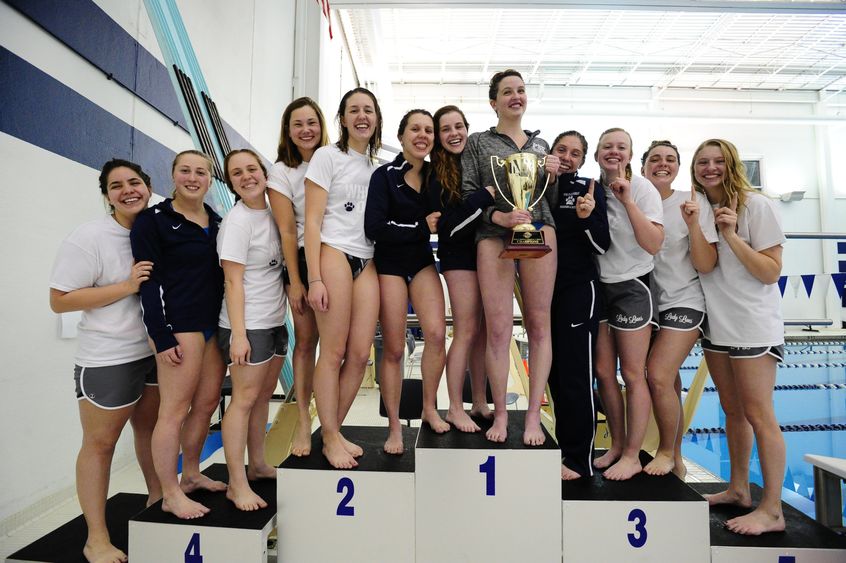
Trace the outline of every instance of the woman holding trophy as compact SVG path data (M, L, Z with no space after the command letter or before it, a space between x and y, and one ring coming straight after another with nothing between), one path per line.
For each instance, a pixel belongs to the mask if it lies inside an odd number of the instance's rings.
M513 283L515 272L519 266L524 320L529 340L529 369L531 373L528 410L526 416L523 440L526 445L541 445L545 438L540 422L540 406L549 373L552 354L550 332L550 310L557 260L554 222L543 191L558 169L558 158L548 155L549 145L534 132L523 130L521 124L527 105L526 87L519 72L510 69L494 74L489 85L489 101L498 118L497 126L470 136L462 160L462 195L466 198L488 186L499 186L494 205L486 208L476 236L477 244L478 276L486 319L487 339L486 366L495 406L494 423L485 435L490 441L501 442L506 440L508 419L505 403L513 311ZM511 202L502 191L510 187L519 201ZM508 157L505 165L508 171L494 170ZM544 170L537 169L542 161Z

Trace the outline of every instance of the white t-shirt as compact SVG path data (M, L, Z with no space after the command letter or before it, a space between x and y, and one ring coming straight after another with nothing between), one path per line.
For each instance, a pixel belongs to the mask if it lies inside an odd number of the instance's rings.
M699 280L699 275L691 261L690 250L689 230L682 216L681 205L690 198L690 191L674 191L667 199L663 200L664 220L664 239L661 250L654 258L654 268L651 280L654 288L659 312L676 307L684 307L705 312L705 300ZM698 192L696 198L700 208L699 224L707 243L716 243L718 239L714 222L713 211L706 197Z
M634 279L653 270L653 256L640 247L635 237L633 228L624 206L614 195L611 189L606 187L607 211L611 244L607 252L596 257L602 283L614 283ZM638 176L633 176L630 181L632 198L637 206L652 223L663 224L663 207L660 195L655 187L647 180Z
M62 243L55 260L50 280L50 287L65 292L92 287L101 287L125 281L129 278L134 261L129 240L130 231L119 224L112 216L108 216L83 224L71 233ZM152 355L142 317L139 298L136 293L105 306L83 311L78 327L78 344L75 363L82 367L101 367L118 365L134 361Z
M350 149L345 154L334 144L319 148L312 157L305 177L324 189L329 193L322 224L321 242L358 258L368 259L373 257L374 249L373 242L366 238L364 228L364 214L370 178L375 168L369 156L362 154Z
M298 248L302 248L304 244L305 198L304 179L309 162L302 162L297 168L290 168L281 162L277 162L270 167L267 180L267 186L288 198L292 203L296 223Z
M702 287L705 295L708 318L708 338L716 345L740 347L760 347L778 345L784 343L784 331L781 308L781 298L777 283L764 284L754 277L739 260L719 232L717 267L711 272L700 276ZM745 207L738 210L737 234L757 252L782 244L786 241L782 230L780 216L771 200L759 193L748 193Z
M284 324L286 313L286 297L284 291L281 272L282 257L279 233L269 207L258 210L247 207L243 201L238 201L223 219L217 238L217 250L221 261L226 260L245 265L243 284L244 288L245 326L249 330L274 328ZM219 319L219 325L224 328L231 328L224 297Z

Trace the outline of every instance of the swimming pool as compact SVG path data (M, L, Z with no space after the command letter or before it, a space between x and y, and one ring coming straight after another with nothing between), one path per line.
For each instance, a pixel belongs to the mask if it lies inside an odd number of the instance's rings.
M846 345L842 342L806 342L790 342L786 347L785 362L778 368L774 398L776 416L783 430L787 449L786 468L782 499L812 517L814 513L813 467L802 459L806 453L840 457L846 456ZM724 479L729 479L729 456L724 432L725 417L719 405L718 397L709 378L689 430L683 439L682 451L683 455ZM689 387L702 357L701 350L697 345L683 366L681 373L683 388ZM753 449L750 471L751 480L760 485L762 481L756 449Z

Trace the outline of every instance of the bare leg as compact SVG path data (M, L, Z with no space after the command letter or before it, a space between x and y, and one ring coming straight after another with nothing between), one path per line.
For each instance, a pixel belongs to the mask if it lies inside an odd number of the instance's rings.
M133 428L135 453L147 487L148 493L147 507L162 499L161 487L154 467L151 446L152 434L156 424L159 405L159 390L158 385L145 385L142 397L136 405L131 417L130 422Z
M250 413L247 436L247 445L248 459L247 476L249 480L266 479L275 479L277 475L277 470L266 462L265 455L265 440L266 436L270 401L278 383L278 379L284 360L284 356L274 356L268 361L263 384L256 401Z
M494 416L488 405L487 398L487 390L488 380L486 372L486 325L484 313L481 311L478 330L471 346L470 361L472 404L470 412L471 416L478 416L489 420Z
M627 480L642 470L639 458L639 454L644 439L651 406L651 402L645 376L645 367L652 327L648 325L635 331L614 331L621 367L621 372L626 385L627 400L626 413L626 440L620 459L603 473L606 478L612 480Z
M747 422L733 372L733 366L727 353L718 353L705 350L705 356L712 379L717 387L721 406L726 416L726 436L730 459L730 478L728 488L725 492L705 496L710 505L723 504L733 504L743 507L750 507L752 503L749 485L749 467L753 437L751 425Z
M419 319L424 336L425 344L421 360L421 368L423 383L423 407L422 418L437 434L450 430L450 425L442 419L437 411L437 392L441 378L444 372L446 358L445 343L445 307L442 284L434 266L428 266L416 274L409 287L410 299Z
M379 275L380 301L380 322L382 330L383 344L379 383L382 398L388 418L389 432L383 448L388 454L402 454L404 450L401 422L399 418L399 410L402 382L401 365L406 345L406 327L408 296L408 288L403 277L389 275Z
M504 242L496 237L480 240L477 246L477 262L479 282L487 324L486 361L486 371L490 381L494 404L494 423L486 433L487 439L494 442L504 442L507 437L508 416L505 401L510 362L509 345L512 337L514 261L499 259L499 254L504 246Z
M113 410L108 410L97 407L84 398L78 401L83 433L82 447L79 452L76 465L76 487L80 504L88 529L88 535L82 552L89 561L110 561L122 562L127 560L127 555L111 543L105 519L105 507L108 490L111 464L115 446L122 430L134 409L135 405Z
M446 420L462 432L476 432L481 429L470 417L464 409L462 395L468 360L475 352L473 348L478 334L481 303L476 272L469 270L451 270L444 273L450 295L450 299L453 317L453 337L446 360L447 385L450 405ZM484 366L482 362L480 374L484 374ZM483 397L485 390L482 386Z
M674 390L678 400L678 412L679 410L678 421L679 421L676 433L676 438L674 442L674 465L673 472L679 479L684 480L686 476L687 471L681 451L681 446L685 430L684 411L683 404L681 400L681 391L682 387L680 375L677 374L674 381Z
M752 427L756 438L764 485L761 504L749 514L726 521L726 527L737 533L747 535L758 535L769 532L782 531L786 528L781 505L781 491L785 468L785 444L774 411L772 395L776 374L776 361L774 357L767 355L757 358L730 360L735 379L735 386L739 389L745 415Z
M617 365L617 355L615 339L611 329L607 322L600 322L597 340L595 369L599 392L606 420L612 439L612 444L607 452L594 460L594 467L598 469L604 469L612 465L621 455L626 436L625 427L624 408L620 388L616 377Z
M258 365L231 365L230 370L233 387L232 397L222 422L222 433L224 450L229 476L229 486L226 492L227 498L233 502L239 510L252 511L267 507L267 503L250 488L244 466L244 456L251 413L257 402L263 386L269 362Z
M342 253L324 244L321 248L321 275L329 297L329 306L326 312L315 311L315 315L321 342L320 351L314 373L314 391L323 442L323 453L333 467L347 469L357 466L357 462L344 446L340 432L339 407L339 381L341 368L346 352L346 344L350 329L353 281L349 267Z
M209 511L207 507L188 498L180 487L177 477L177 459L179 454L180 434L197 387L202 368L205 344L202 333L176 333L176 337L182 349L182 363L176 366L168 364L156 357L160 397L160 404L157 422L152 435L151 444L154 466L161 485L163 498L162 507L163 511L170 512L183 519L199 518Z
M182 428L183 471L180 486L185 493L200 489L217 492L226 490L226 484L220 481L213 480L201 473L199 467L201 451L207 437L211 418L219 405L222 382L226 372L226 368L221 357L219 347L214 336L204 343L201 371L188 415Z
M698 331L680 331L668 329L663 329L658 332L649 355L647 367L647 380L659 433L659 445L655 457L643 470L649 475L664 475L674 470L676 464L684 465L681 456L676 457L676 447L680 423L680 403L676 385L678 370L698 337Z
M295 336L295 344L292 357L296 402L298 410L298 423L292 446L292 454L296 456L308 456L311 451L311 423L310 404L313 391L313 383L316 347L318 340L317 324L312 310L308 307L302 315L292 311Z
M544 443L545 437L540 420L540 409L549 376L552 359L552 350L550 320L552 296L557 268L557 242L554 229L546 225L542 230L545 234L545 238L552 251L540 258L520 261L519 270L523 297L524 317L528 336L529 350L529 358L530 386L523 441L527 445L540 445Z

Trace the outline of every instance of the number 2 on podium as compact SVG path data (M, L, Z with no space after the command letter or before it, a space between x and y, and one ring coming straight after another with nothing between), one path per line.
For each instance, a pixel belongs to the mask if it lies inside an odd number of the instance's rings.
M338 505L336 513L337 516L355 516L355 508L349 504L354 494L354 482L348 477L343 477L338 481L336 493L340 493L345 491L346 493Z
M487 460L479 466L480 473L484 473L486 476L486 496L495 496L495 456L488 456Z
M203 556L201 555L200 540L200 533L194 533L189 541L184 553L184 563L203 563Z

